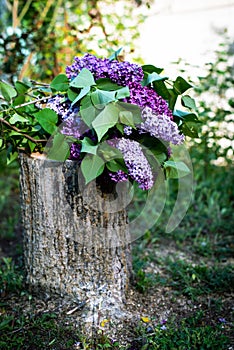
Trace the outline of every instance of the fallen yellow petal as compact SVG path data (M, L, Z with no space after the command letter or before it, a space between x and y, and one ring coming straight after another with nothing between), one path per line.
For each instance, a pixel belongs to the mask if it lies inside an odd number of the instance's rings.
M105 320L102 320L100 324L102 326L100 327L105 327L105 324L109 322L109 320L107 319L103 319Z
M149 323L150 321L151 320L147 317L141 317L141 320L146 323Z

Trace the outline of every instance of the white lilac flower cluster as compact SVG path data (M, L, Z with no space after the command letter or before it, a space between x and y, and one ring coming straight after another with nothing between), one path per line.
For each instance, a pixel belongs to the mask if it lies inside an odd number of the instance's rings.
M170 142L175 145L183 144L185 138L183 134L180 134L177 124L171 120L169 116L164 114L158 115L152 111L152 109L146 106L142 111L142 117L143 121L140 125L139 129L141 133L148 133L152 136L167 142Z
M129 176L139 184L139 188L146 190L150 189L153 185L154 181L153 180L153 174L149 163L145 156L139 143L133 140L127 139L122 137L117 144L117 148L122 152L124 161L126 165L128 170Z

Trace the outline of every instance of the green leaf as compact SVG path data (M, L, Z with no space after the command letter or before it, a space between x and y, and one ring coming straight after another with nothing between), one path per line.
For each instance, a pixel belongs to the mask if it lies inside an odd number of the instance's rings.
M22 138L22 133L17 131L10 131L8 135L11 137L16 136L21 136Z
M146 148L146 152L149 156L153 154L154 157L158 160L160 164L167 159L167 155L168 153L167 148L167 144L166 142L162 142L159 140L149 135L145 134L143 134L140 140L140 143Z
M185 136L190 136L188 137L194 138L198 137L198 130L201 123L198 119L197 115L194 113L192 113L184 111L179 110L175 110L174 114L173 114L175 122L177 123L180 129Z
M51 89L55 90L56 91L67 91L69 86L69 80L65 74L59 74L59 75L55 77L52 81L50 85Z
M123 136L124 133L124 125L119 123L118 124L117 122L116 127Z
M122 124L130 126L134 128L135 129L136 127L135 126L132 112L128 111L120 111L119 114L119 119Z
M122 86L117 85L117 84L112 82L109 78L101 78L96 81L97 87L98 89L102 90L111 91L115 91L119 89L122 89Z
M33 141L28 140L28 143L31 153L33 152L36 146L36 143L31 142Z
M132 104L118 101L115 105L119 110L121 112L131 112L133 119L134 125L140 124L142 121L141 115L141 111L139 107L139 106Z
M19 95L15 97L13 101L13 106L18 106L24 103L25 101L25 95Z
M154 81L153 83L153 87L154 89L158 94L159 95L166 100L169 100L170 96L170 95L166 86L165 82L163 81Z
M123 88L117 90L116 97L116 99L122 99L126 97L130 96L130 92L128 87L126 85L125 87L121 87Z
M162 153L154 152L156 153L152 152L157 160L158 160L158 161L161 165L166 160L168 156L163 152Z
M35 117L44 130L50 134L52 134L57 130L57 126L56 125L58 121L58 117L56 113L52 110L48 108L45 108L40 111L36 113L35 112Z
M100 144L98 148L98 154L102 156L102 158L106 160L106 161L110 161L111 159L122 158L123 156L120 150L114 147L109 145L109 144L105 142L101 144Z
M122 47L120 48L113 53L109 58L109 60L117 60L119 55L122 50Z
M160 74L163 70L163 68L159 68L154 66L155 65L143 65L142 68L144 72L150 73L157 72L155 73Z
M30 87L26 84L20 81L16 81L14 85L15 85L16 91L17 89L18 94L22 95L25 94L25 93Z
M169 96L170 96L168 101L169 105L169 107L173 112L178 96L178 95L174 89L168 89Z
M193 113L179 110L175 110L173 114L174 117L177 117L182 120L187 122L188 121L200 123L200 121L198 119L197 115L194 113Z
M9 119L10 124L14 125L15 124L18 122L25 123L29 123L29 120L22 116L16 113Z
M53 143L51 148L45 150L47 154L47 158L50 159L63 162L64 161L69 157L70 151L70 147L67 141L66 142L67 138L66 135L65 135L58 133L54 136L53 141Z
M182 94L189 89L192 88L192 85L187 82L186 80L179 76L180 77L177 77L173 85L173 87L177 94Z
M152 73L145 73L145 76L142 83L144 87L145 86L146 86L155 81L163 81L169 78L167 77L163 77L158 74L159 73L154 72Z
M81 165L81 170L83 175L85 179L86 184L98 177L103 171L105 166L104 162L102 158L96 155L86 155L84 159L82 160Z
M80 110L80 114L82 118L82 119L89 128L91 128L92 124L92 123L97 115L97 110L93 105L91 99L89 95L86 95L81 101Z
M116 171L121 170L125 172L126 173L128 173L128 171L123 159L113 159L109 161L106 164L107 169L112 172L118 172Z
M105 105L116 100L115 95L116 93L113 91L107 91L96 89L95 91L90 94L91 99L94 106L99 109L103 109Z
M81 88L89 86L89 87L95 85L96 85L93 75L88 69L84 68L80 71L80 72L77 77L72 80L70 84L71 87Z
M106 106L103 110L95 119L92 123L92 125L98 137L99 142L102 138L110 128L114 126L118 121L119 113L119 109L112 103L111 103L107 105Z
M7 155L7 165L8 165L13 162L13 161L17 159L18 155L18 152L8 152Z
M165 168L167 178L180 178L185 176L189 174L190 172L190 170L185 163L179 161L179 162L170 161L166 161L164 164L164 170Z
M80 90L69 88L67 91L67 95L70 101L74 101L77 96L78 96L78 92L76 92Z
M186 96L182 96L181 101L182 101L182 105L185 107L189 108L190 109L196 110L196 105L195 100L188 95L184 95Z
M10 102L13 97L17 96L17 92L15 88L12 86L2 81L0 81L0 93L3 97L3 98L9 102Z
M95 145L93 141L89 138L88 137L84 137L84 138L81 143L82 145L81 152L86 153L88 153L96 155L97 153L97 151L98 145Z
M89 93L90 89L90 86L85 86L87 87L82 88L79 93L73 101L72 104L72 106L85 96Z
M187 122L183 123L183 124L181 128L182 133L186 136L188 136L192 138L196 138L199 137L198 132L198 127L197 123L191 122Z

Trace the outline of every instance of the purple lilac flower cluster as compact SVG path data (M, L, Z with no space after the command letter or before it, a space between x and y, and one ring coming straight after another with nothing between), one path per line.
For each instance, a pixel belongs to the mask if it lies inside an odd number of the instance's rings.
M122 137L117 144L117 148L122 152L125 163L128 169L129 176L139 184L139 188L146 190L150 189L153 185L153 174L149 163L145 156L139 143L133 140L127 139Z
M66 98L65 96L61 95L58 94L50 98L47 102L46 107L47 107L55 111L60 118L64 121L69 118L77 118L78 116L79 108L71 105L71 101Z
M152 109L148 107L147 107L142 110L142 115L143 123L140 124L139 131L142 133L148 132L151 136L158 138L165 141L173 143L174 145L178 145L183 143L184 141L184 135L180 133L177 124L171 120L169 116L165 114L160 114L158 115L152 111Z
M71 103L65 96L58 94L49 99L47 102L46 107L51 109L55 111L60 118L65 119L64 116L66 116L71 105Z
M173 115L166 101L155 92L153 88L141 85L144 77L144 72L140 66L127 62L120 62L116 60L102 59L90 54L86 54L82 57L74 57L74 63L66 68L66 75L72 81L80 72L84 68L88 69L93 75L95 80L102 78L108 78L113 82L121 86L128 86L131 95L122 101L139 106L142 112L142 123L136 127L136 131L140 134L147 133L156 138L178 145L184 141L184 135L180 134L177 124L173 120ZM153 186L154 178L150 164L144 154L140 144L133 140L133 128L125 124L124 129L125 136L118 140L118 135L112 146L117 148L122 152L124 161L128 170L128 174L119 169L117 172L109 172L109 176L112 181L117 182L126 181L129 176L138 183L140 188L144 190L148 190ZM92 139L92 132L81 119L79 115L79 107L72 106L71 103L65 96L59 94L48 101L47 106L55 111L60 118L63 124L61 132L66 135L73 136L81 141L85 135ZM70 159L81 161L80 156L81 147L80 144L72 143L70 151ZM168 147L168 157L172 151Z
M98 58L90 54L87 54L80 58L78 57L74 57L74 62L71 66L67 66L66 73L69 79L75 78L83 68L90 70L96 80L102 78L108 78L117 84L123 86L128 86L129 83L142 81L144 74L142 68L136 64L133 64L126 61L122 62L115 60L104 59Z
M150 107L153 111L154 113L158 115L162 115L162 114L166 115L172 119L173 119L172 111L170 110L166 101L153 90L153 89L146 86L142 86L140 83L136 82L132 82L129 84L130 96L131 97L126 98L126 102L137 105L141 108Z

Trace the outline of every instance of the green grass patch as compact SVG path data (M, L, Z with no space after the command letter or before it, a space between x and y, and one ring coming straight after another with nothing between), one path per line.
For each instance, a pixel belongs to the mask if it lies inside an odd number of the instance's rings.
M0 269L0 296L5 296L10 293L18 293L22 290L23 286L23 278L22 267L16 266L14 261L10 258L3 258L1 262Z
M182 260L173 261L172 259L168 258L165 263L166 274L168 275L166 284L170 285L177 290L190 297L193 298L199 295L214 293L231 292L234 286L234 271L232 265L228 265L220 266L221 265L208 266L203 263L198 265L192 264Z
M39 316L35 316L30 318L26 316L20 316L16 319L10 315L2 315L0 318L0 332L1 336L0 344L0 348L6 350L20 350L25 349L35 350L39 349L44 350L54 349L59 350L72 349L73 345L78 341L78 332L76 331L70 326L61 325L57 320L57 315L53 313L46 313Z
M164 320L160 323L155 325L150 324L144 327L139 326L136 339L128 349L135 350L189 350L227 349L228 339L223 333L223 327L220 322L215 325L211 325L204 323L202 312L199 312L191 317L183 318L179 320L172 318L169 320Z

